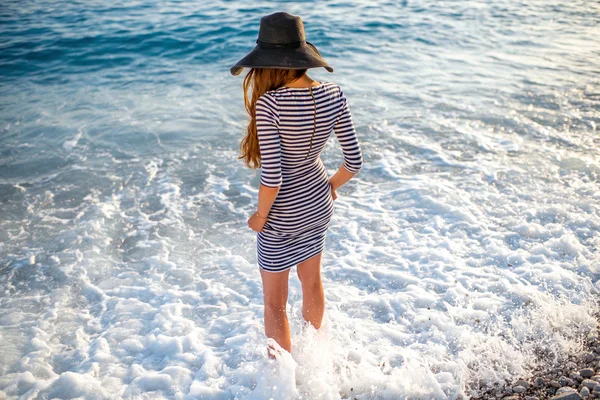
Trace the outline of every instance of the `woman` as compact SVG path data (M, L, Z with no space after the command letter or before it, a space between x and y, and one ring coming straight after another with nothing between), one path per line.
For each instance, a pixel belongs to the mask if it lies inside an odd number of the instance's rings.
M249 227L257 232L257 257L263 284L265 331L266 336L273 339L284 349L291 353L290 334L286 311L288 292L288 278L291 267L297 264L297 273L302 285L303 299L302 314L304 319L316 328L320 328L324 312L324 294L321 280L320 263L327 229L333 214L333 201L337 198L336 190L354 176L362 166L362 156L347 101L340 87L334 82L316 82L306 74L308 68L323 67L333 73L314 45L306 41L302 18L283 12L278 12L261 18L257 46L230 69L233 75L239 75L245 66L251 68L243 82L246 108L251 117L247 133L241 143L241 156L249 167L262 167L257 210L248 220ZM333 130L343 150L344 162L330 179L319 156ZM276 358L276 349L269 345L268 352L269 358ZM247 93L251 85L253 90L250 99Z

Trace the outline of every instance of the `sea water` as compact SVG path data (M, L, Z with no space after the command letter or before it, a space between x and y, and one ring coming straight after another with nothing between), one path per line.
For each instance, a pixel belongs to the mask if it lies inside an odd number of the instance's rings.
M356 1L304 2L4 0L0 10L0 395L10 398L337 399L452 399L477 395L477 388L531 378L535 368L562 364L567 354L581 354L585 337L595 327L600 285L600 48L598 32L599 4L591 1ZM327 308L321 330L301 325L301 287L294 267L290 273L288 309L293 351L277 362L267 359L263 320L262 285L256 261L256 236L245 223L256 207L259 171L247 169L237 157L248 120L243 101L242 76L232 77L228 68L253 49L262 15L283 10L303 18L307 36L336 71L308 70L313 80L337 82L346 93L364 155L364 168L339 191L321 265ZM333 135L321 158L332 175L341 164L341 150Z

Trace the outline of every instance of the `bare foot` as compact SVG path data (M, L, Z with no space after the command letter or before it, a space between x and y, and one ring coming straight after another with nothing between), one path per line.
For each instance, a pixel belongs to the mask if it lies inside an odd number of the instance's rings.
M270 346L268 346L267 349L267 351L269 359L273 359L274 360L278 358L281 354L281 352L277 350Z
M276 359L280 357L284 349L274 340L274 339L270 338L267 341L268 345L267 347L267 351L269 359Z

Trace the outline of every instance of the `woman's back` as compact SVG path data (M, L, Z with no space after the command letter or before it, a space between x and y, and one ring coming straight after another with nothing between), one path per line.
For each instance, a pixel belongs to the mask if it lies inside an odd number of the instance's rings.
M309 170L311 165L316 163L330 136L331 132L335 132L344 154L344 167L355 174L361 167L362 159L347 101L339 85L332 82L322 82L318 85L310 88L288 87L284 86L267 92L260 97L256 104L256 119L262 162L261 182L267 186L277 186L289 176Z

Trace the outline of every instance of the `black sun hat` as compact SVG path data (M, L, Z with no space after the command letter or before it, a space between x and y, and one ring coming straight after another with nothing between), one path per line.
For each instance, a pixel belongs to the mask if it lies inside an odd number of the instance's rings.
M253 50L230 68L231 75L239 75L244 67L255 68L269 68L302 69L324 67L328 72L333 72L333 68L323 59L320 53L312 43L306 41L303 22L301 18L285 12L278 12L261 17L257 44Z

